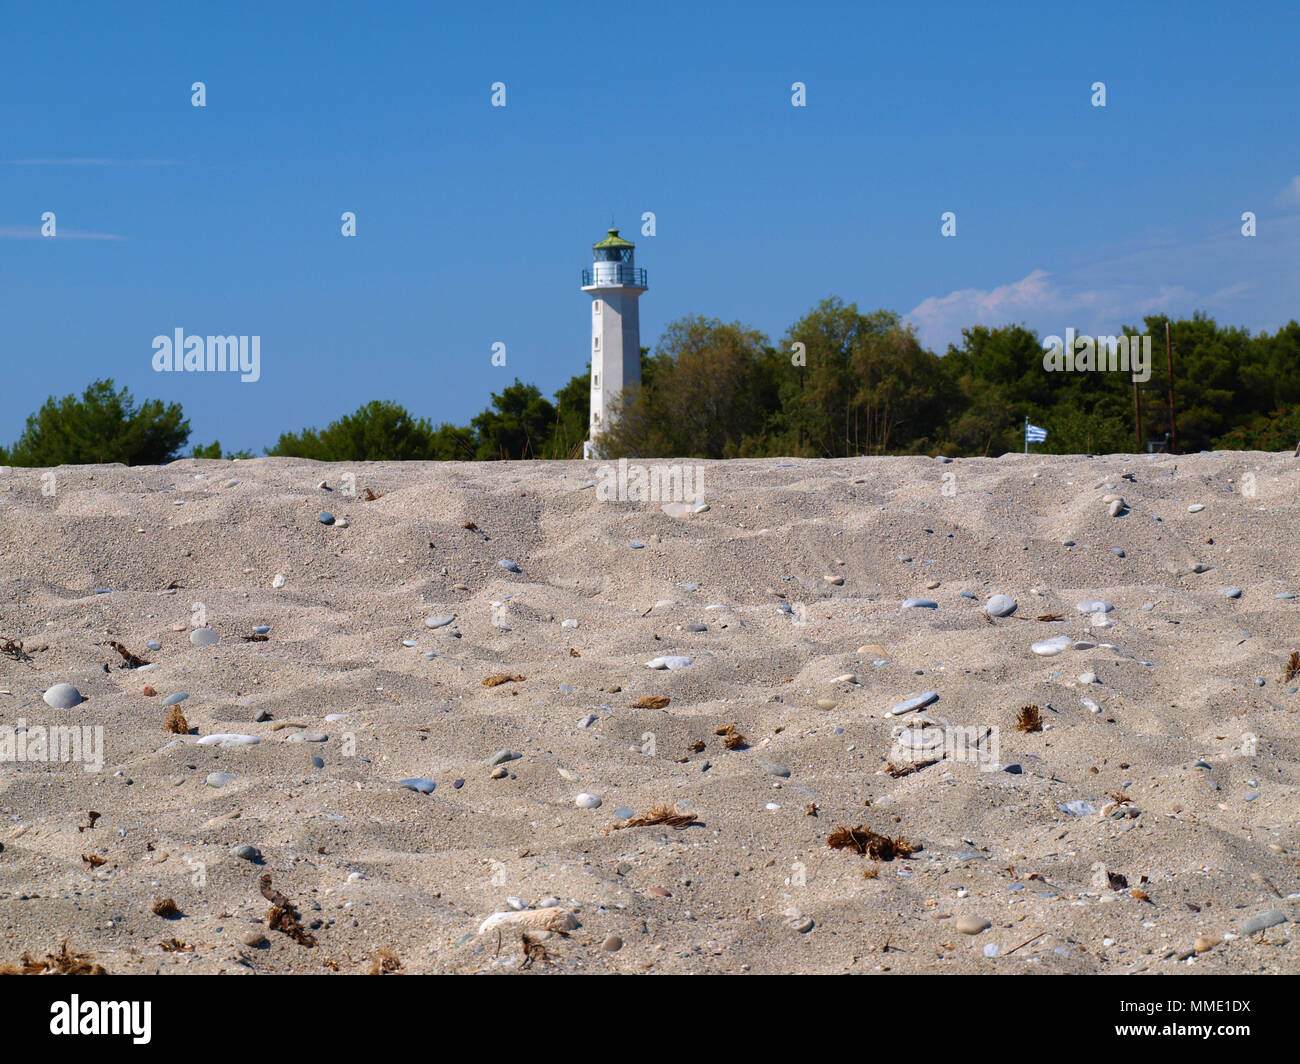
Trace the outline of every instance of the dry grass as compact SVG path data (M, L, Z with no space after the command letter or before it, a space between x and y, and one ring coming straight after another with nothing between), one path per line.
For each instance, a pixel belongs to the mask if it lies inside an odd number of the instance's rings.
M622 823L615 824L611 830L646 826L665 825L675 828L681 829L695 822L697 818L695 814L685 814L678 812L675 805L661 803L638 815Z
M506 683L515 682L522 682L527 678L521 675L512 675L503 673L490 675L482 680L482 686L489 687L495 687Z
M62 945L59 953L48 953L43 960L37 960L27 953L22 954L19 963L0 966L0 975L105 975L109 974L103 966L93 962L94 955L68 951L66 939Z
M1283 678L1284 682L1290 682L1300 676L1300 652L1294 651L1293 650L1285 667Z
M855 850L861 855L876 861L890 861L911 856L920 849L902 837L891 838L881 835L862 825L852 828L840 823L835 831L828 837L827 843L830 848Z
M169 733L185 735L190 733L190 726L178 706L172 706L164 723L164 730Z
M1015 723L1016 730L1024 733L1042 732L1042 721L1041 710L1035 705L1026 705L1019 710Z
M665 696L653 695L647 695L630 704L629 708L644 709L661 709L667 707L670 703L670 698Z

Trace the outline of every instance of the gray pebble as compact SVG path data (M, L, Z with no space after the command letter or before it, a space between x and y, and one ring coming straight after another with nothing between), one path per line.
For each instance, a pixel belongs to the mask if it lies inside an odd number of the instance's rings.
M1223 596L1230 598L1240 598L1242 594L1242 589L1237 587L1230 587L1223 591Z
M778 763L766 761L761 759L757 762L768 774L783 778L789 778L791 775L791 770L787 767Z
M522 758L522 753L508 749L502 749L495 754L490 758L488 763L489 767L497 766L507 762Z
M317 520L324 525L332 525L335 523L335 519L333 515L326 511L322 511L317 516Z
M435 782L427 778L408 778L398 781L402 787L425 794L432 793L436 786Z
M209 628L199 628L190 633L190 639L191 643L196 646L209 646L217 644L221 637L217 632Z
M57 709L70 709L80 704L85 700L77 688L70 683L60 683L52 686L44 693L43 699L48 706Z
M262 859L262 855L257 847L247 844L241 844L232 848L230 852L232 856L255 863L260 863Z
M1008 616L1016 611L1018 603L1012 598L1004 594L995 594L989 598L984 607L985 611L992 616L999 617Z
M219 788L237 779L236 775L228 773L215 771L208 774L205 778L205 784L214 788Z
M498 562L499 566L513 573L520 573L521 571L520 567L514 561L503 559Z
M455 619L455 615L435 615L426 618L424 622L426 626L431 629L436 629L444 627L451 624Z
M186 700L190 695L186 692L176 692L166 697L161 704L164 707L170 707Z
M1250 917L1243 921L1240 925L1241 934L1251 935L1286 922L1288 918L1278 909L1271 909Z
M912 608L923 609L938 609L938 604L934 600L919 598L910 598L903 601L901 605L901 609L908 609Z

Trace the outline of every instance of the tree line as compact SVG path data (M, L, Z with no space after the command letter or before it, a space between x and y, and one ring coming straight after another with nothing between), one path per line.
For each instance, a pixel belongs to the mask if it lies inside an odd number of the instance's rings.
M1040 337L1021 325L969 327L941 356L923 347L894 311L860 312L856 305L830 297L791 325L777 344L744 323L689 316L669 324L654 351L642 348L642 384L621 396L614 425L601 438L604 457L838 457L893 454L995 455L1021 449L1024 418L1048 429L1048 442L1033 446L1038 453L1130 453L1174 433L1178 449L1292 449L1300 438L1300 324L1293 320L1272 334L1221 325L1202 313L1168 323L1174 367L1172 414L1164 316L1146 316L1141 329L1124 326L1122 336L1152 336L1151 378L1136 387L1124 372L1046 372ZM394 402L375 400L324 427L283 433L264 454L331 461L556 459L580 457L590 414L589 367L548 400L536 386L514 379L468 425L434 424ZM139 403L110 380L99 380L82 394L50 399L28 419L19 440L0 451L0 464L22 466L93 463L160 464L181 457L252 457L251 452L223 452L219 441L184 450L192 432L179 404L150 400Z

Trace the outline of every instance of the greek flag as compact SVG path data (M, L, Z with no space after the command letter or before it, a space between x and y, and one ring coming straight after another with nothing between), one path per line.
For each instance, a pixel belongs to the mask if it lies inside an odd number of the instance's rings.
M1045 441L1047 437L1047 431L1043 428L1026 422L1025 429L1025 443L1040 443Z

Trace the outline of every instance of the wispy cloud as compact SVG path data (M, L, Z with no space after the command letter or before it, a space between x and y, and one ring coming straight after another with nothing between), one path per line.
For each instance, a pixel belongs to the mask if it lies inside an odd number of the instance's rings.
M0 160L0 164L16 166L127 167L137 166L156 167L183 165L179 160L141 159L137 160L100 158L27 158L25 159Z
M23 227L19 226L0 226L0 239L50 239L55 241L76 240L109 241L116 241L126 239L116 234L90 232L60 229L56 236L45 238L42 234L38 226Z
M1276 196L1275 205L1282 207L1293 206L1300 206L1300 175L1293 177L1286 187Z

